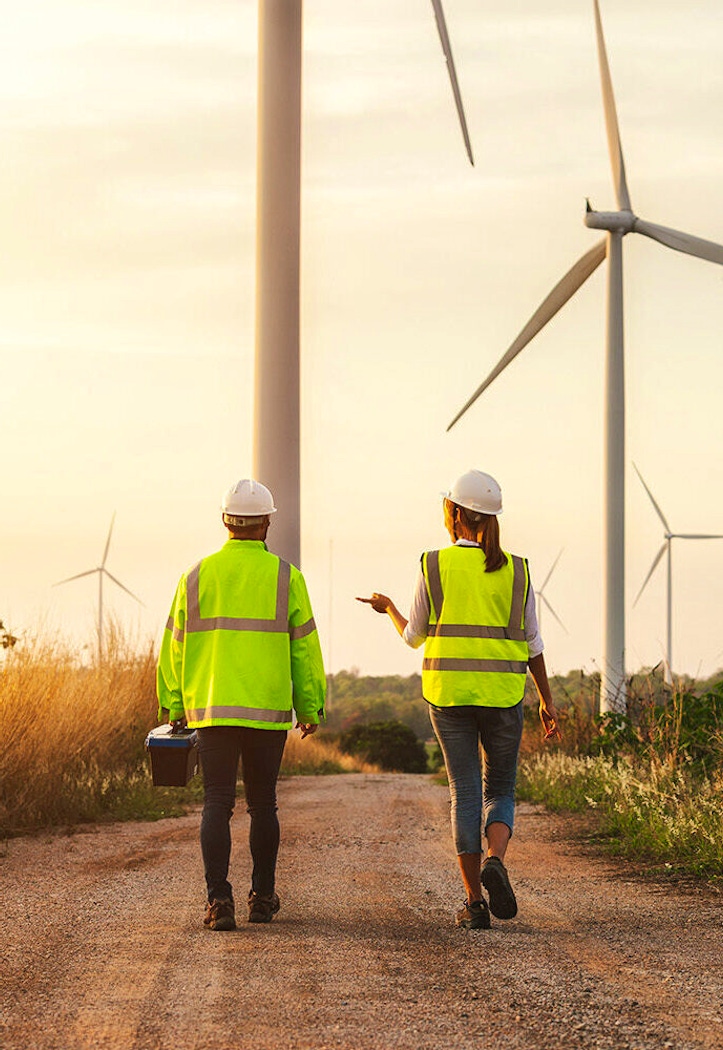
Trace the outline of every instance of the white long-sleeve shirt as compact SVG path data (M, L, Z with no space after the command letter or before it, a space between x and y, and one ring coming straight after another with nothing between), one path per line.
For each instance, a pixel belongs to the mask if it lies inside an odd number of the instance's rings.
M423 644L428 634L430 607L428 592L423 572L420 567L407 625L402 636L407 645L416 649ZM544 646L540 633L536 613L536 602L533 588L530 581L525 607L524 629L530 657L534 657L543 652ZM455 545L473 547L481 545L465 539L458 539Z

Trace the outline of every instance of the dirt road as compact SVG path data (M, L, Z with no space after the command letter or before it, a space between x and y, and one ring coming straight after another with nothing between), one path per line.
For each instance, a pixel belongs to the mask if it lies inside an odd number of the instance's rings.
M409 1048L517 1050L715 1048L723 1047L723 921L720 895L704 887L673 890L635 878L623 867L592 856L562 836L566 824L523 804L508 862L520 905L519 918L484 931L457 931L451 918L461 898L449 834L447 791L423 776L349 775L289 779L280 783L282 838L278 884L283 910L270 926L241 925L235 933L213 933L202 928L203 890L197 835L199 813L154 824L113 825L70 835L10 841L0 862L0 887L3 914L0 1043L6 1050L216 1050L288 1047L296 1050ZM246 815L241 804L234 819L233 873L239 902L247 891Z

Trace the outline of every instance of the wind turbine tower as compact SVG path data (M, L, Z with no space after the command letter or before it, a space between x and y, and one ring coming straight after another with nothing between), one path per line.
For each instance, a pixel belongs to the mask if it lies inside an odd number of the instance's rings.
M103 577L106 576L141 605L145 604L140 599L105 568L109 550L115 517L115 512L112 518L101 564L95 568L75 575L60 581L52 586L58 586L65 583L97 573L99 590L98 597L98 652L99 662L102 662L103 654Z
M697 237L640 219L633 212L628 188L611 79L598 2L594 0L594 11L603 100L609 152L618 210L609 212L594 211L588 202L585 223L588 227L605 231L605 237L579 259L548 295L495 367L449 424L448 431L487 388L576 292L604 260L608 261L605 414L604 520L604 656L601 711L624 711L626 706L625 665L625 597L624 586L625 552L624 518L625 496L625 411L624 386L623 271L622 241L629 232L642 234L668 247L714 263L723 264L723 246Z
M256 334L253 474L271 489L280 512L269 539L275 552L298 566L300 562L300 371L299 367L301 124L302 0L259 0L258 109L257 148ZM474 163L441 0L431 0L469 160Z
M723 539L723 534L688 534L674 533L661 509L637 467L633 464L635 470L664 528L664 541L657 553L633 604L635 606L640 598L663 556L667 553L667 588L666 611L666 649L665 680L669 685L673 685L672 640L672 539L697 540Z

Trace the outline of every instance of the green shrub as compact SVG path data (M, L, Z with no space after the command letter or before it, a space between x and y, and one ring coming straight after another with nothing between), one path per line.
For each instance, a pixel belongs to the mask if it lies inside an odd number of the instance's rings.
M427 771L427 753L424 745L409 727L398 721L373 722L367 725L357 724L339 735L338 741L340 749L346 753L360 757L386 771L414 773L423 773Z

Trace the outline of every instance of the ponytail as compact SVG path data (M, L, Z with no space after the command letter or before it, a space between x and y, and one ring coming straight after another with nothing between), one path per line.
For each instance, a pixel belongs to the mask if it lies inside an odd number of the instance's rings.
M457 505L460 523L469 538L474 538L481 547L485 556L485 572L493 572L497 571L507 564L507 557L501 548L500 543L499 525L497 516L474 512Z

